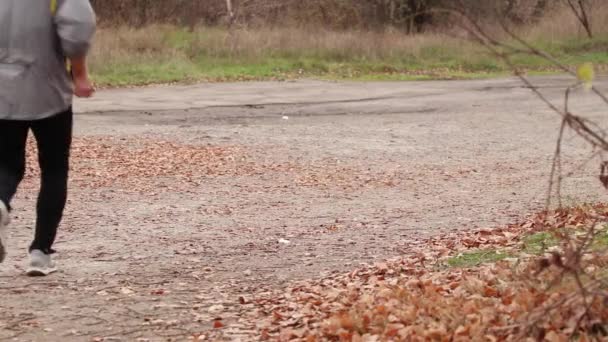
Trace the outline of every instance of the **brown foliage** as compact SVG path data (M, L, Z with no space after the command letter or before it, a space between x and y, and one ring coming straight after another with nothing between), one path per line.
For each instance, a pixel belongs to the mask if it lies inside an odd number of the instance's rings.
M265 338L283 341L299 340L360 341L522 341L530 340L566 341L576 336L582 341L605 339L608 333L605 329L608 315L605 268L608 257L605 248L588 248L590 230L608 223L608 205L599 204L540 213L521 223L502 228L465 233L453 233L412 242L403 257L357 270L347 275L333 275L317 281L304 281L284 291L257 297L252 300L260 310L248 319L255 319ZM523 254L494 264L490 263L470 268L447 268L442 266L446 257L465 252L470 249L465 241L477 240L476 248L492 249L498 248L513 254L521 253L524 243L520 238L537 231L557 231L561 227L561 234L567 234L552 251L539 256Z

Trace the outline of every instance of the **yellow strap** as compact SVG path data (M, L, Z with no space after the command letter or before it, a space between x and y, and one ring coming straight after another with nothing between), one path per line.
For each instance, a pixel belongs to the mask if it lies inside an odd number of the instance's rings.
M50 0L50 9L51 15L55 16L57 9L57 0ZM66 58L65 65L65 66L68 72L72 71L71 70L71 67L68 60Z
M50 5L50 10L52 15L55 15L57 8L57 0L51 0Z

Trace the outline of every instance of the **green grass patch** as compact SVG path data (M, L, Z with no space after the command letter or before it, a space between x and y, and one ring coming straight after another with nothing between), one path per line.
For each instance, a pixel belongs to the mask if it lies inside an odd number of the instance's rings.
M475 267L485 263L491 263L506 259L510 257L511 255L507 253L496 250L478 250L480 251L467 252L451 258L447 259L446 263L451 267L466 268Z
M194 80L199 79L201 75L194 65L186 61L164 62L153 62L131 63L125 63L115 62L100 70L95 70L92 74L96 83L103 86L118 86L139 85L159 83L185 82L189 80Z
M559 244L559 239L549 232L541 232L528 236L523 239L523 253L538 255L545 253L548 248L556 246ZM597 249L603 249L608 248L608 229L605 229L596 235L593 241L592 248ZM580 232L581 236L586 234L584 232Z
M543 253L550 247L556 246L559 242L555 236L549 232L540 232L532 235L528 236L523 239L524 244L523 248L523 252L528 254L532 254L539 255Z
M478 266L482 264L498 262L507 258L513 257L522 252L526 254L540 255L546 252L548 248L559 245L559 239L549 232L539 232L523 238L523 245L520 251L511 253L505 251L495 250L478 250L460 254L446 260L446 264L451 267L464 268L470 268ZM604 249L608 248L608 229L598 233L594 240L592 248L597 249Z
M605 227L603 231L597 234L593 242L593 248L596 249L600 250L607 249L608 247L608 229Z

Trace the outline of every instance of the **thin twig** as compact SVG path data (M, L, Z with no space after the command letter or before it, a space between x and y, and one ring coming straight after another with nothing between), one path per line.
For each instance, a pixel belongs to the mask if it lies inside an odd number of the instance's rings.
M561 148L564 132L567 124L567 120L565 117L562 121L557 141L555 153L554 152L552 167L550 175L549 187L547 197L546 210L550 210L551 201L553 190L554 180L556 176L556 172L558 173L557 178L557 193L560 209L562 206L561 197L561 193L559 189L561 188Z

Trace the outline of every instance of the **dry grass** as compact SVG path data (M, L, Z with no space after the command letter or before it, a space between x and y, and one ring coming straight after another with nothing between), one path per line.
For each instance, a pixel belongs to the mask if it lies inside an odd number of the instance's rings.
M561 8L556 10L549 16L543 19L536 25L526 28L523 32L530 40L560 41L576 38L585 37L584 30L571 11L567 8ZM593 31L599 35L604 35L608 34L608 7L605 3L605 0L594 0L593 3L593 10L589 13Z
M139 29L123 27L100 29L91 59L91 67L101 84L119 84L165 82L191 80L259 79L307 76L327 76L340 78L387 77L393 75L409 77L420 75L434 77L461 75L473 75L506 72L506 68L472 43L448 35L432 33L408 35L398 31L371 32L367 31L333 31L321 29L279 28L238 29L230 31L220 28L199 27L194 32L168 25L157 25ZM585 51L578 51L577 47L584 35L572 13L561 9L535 26L518 29L526 38L558 55L565 53L583 55ZM608 8L596 7L600 9L593 12L594 29L600 42L605 42L608 36ZM523 59L522 63L531 69L544 70L543 61ZM602 64L601 56L592 56L591 61ZM589 60L573 60L567 59L570 64ZM573 43L574 47L562 46Z
M399 32L374 32L352 31L343 32L320 30L315 31L293 28L266 28L253 30L241 29L230 32L223 29L202 27L191 33L172 26L158 25L143 29L123 28L100 30L92 58L93 64L105 61L136 56L144 58L153 56L166 58L203 56L207 57L259 59L268 57L295 56L332 55L336 58L349 59L353 57L372 60L401 58L404 54L420 56L430 47L443 47L447 49L456 49L462 47L462 42L437 34L425 34L409 36Z

